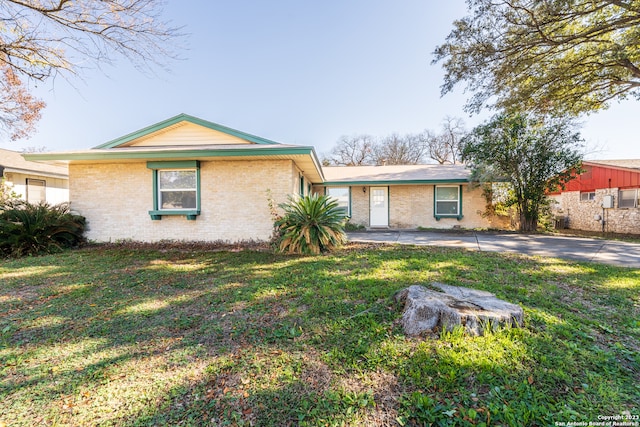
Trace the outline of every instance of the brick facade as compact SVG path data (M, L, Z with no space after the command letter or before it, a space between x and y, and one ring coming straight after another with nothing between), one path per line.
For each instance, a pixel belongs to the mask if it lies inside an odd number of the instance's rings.
M253 161L202 161L200 165L201 181L201 213L196 220L189 220L184 216L163 216L161 220L152 220L148 212L153 209L152 171L146 167L146 162L70 164L70 193L73 210L86 217L88 222L87 239L103 242L129 239L150 242L163 240L216 241L268 240L273 229L268 204L267 189L276 203L286 202L288 196L296 192L299 181L297 170L291 160L258 160Z
M443 218L436 220L434 213L434 185L393 185L389 187L389 228L400 229L408 229L421 227L428 228L450 229L456 227L471 229L476 228L505 228L505 222L496 217L487 217L483 215L486 203L480 188L470 189L467 185L463 185L462 194L462 219L452 218ZM351 223L369 227L369 186L351 186ZM318 186L314 190L324 194L324 187Z

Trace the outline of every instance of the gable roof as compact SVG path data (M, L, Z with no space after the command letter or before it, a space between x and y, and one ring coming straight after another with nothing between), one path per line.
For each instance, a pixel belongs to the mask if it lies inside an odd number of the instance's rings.
M356 166L324 167L325 185L373 185L424 184L465 183L470 181L470 170L463 165L451 165L427 164L425 165L401 165L379 166Z
M313 182L322 182L324 178L319 160L313 147L282 144L184 114L181 114L171 118L90 149L76 151L26 154L25 159L44 162L89 163L118 161L119 162L153 160L213 160L217 159L232 160L253 160L257 159L292 160L297 166ZM178 129L183 129L191 126L190 131L197 127L206 131L204 134L200 133L196 142L186 134L170 134ZM175 141L172 137L179 137Z
M0 169L4 169L4 172L9 172L43 176L47 177L68 179L68 169L66 166L51 164L45 164L26 160L21 153L12 150L0 149Z
M110 141L95 147L95 149L104 149L120 147L139 139L151 137L152 135L163 132L183 123L191 123L208 129L213 130L242 139L251 143L255 144L278 145L278 143L264 138L253 135L196 117L182 113L178 115L123 136Z

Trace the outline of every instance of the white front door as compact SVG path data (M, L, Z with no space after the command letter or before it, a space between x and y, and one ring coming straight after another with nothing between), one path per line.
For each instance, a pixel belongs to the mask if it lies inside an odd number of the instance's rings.
M389 212L388 205L388 187L370 187L370 227L388 227L388 216Z

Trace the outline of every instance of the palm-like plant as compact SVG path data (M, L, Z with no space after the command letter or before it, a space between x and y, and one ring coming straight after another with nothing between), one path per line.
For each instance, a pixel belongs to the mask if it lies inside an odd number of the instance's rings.
M64 248L75 246L82 241L85 228L85 218L71 213L68 204L61 204L53 206L46 203L32 204L22 200L11 200L0 207L0 254L15 256L31 255L58 251Z
M324 195L313 194L295 199L290 198L288 203L278 205L284 210L284 215L275 222L275 226L280 235L279 247L280 252L304 254L317 254L335 249L347 241L344 231L345 216L343 209L339 208L336 200Z

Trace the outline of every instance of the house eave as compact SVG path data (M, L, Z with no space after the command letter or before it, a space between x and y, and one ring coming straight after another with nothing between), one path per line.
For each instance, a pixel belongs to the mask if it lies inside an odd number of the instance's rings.
M582 164L584 165L593 166L610 169L627 171L636 173L640 173L640 169L638 168L622 166L604 163L601 163L597 161L583 161Z
M27 175L40 176L49 178L62 179L68 179L68 174L61 174L50 172L46 172L34 170L17 168L9 167L4 167L3 169L4 173L15 173Z
M302 146L281 146L267 147L263 145L252 149L245 146L237 148L212 149L192 148L173 148L149 149L133 148L121 149L116 148L106 149L95 149L75 152L33 153L23 155L26 160L37 162L63 161L69 164L80 163L106 163L116 161L125 162L129 161L162 160L184 160L188 159L207 160L241 160L264 159L285 159L294 161L308 175L312 182L322 182L324 178L317 155L312 147Z
M450 184L470 183L469 179L429 179L425 180L366 180L350 181L346 180L340 181L327 181L322 183L323 186L381 186L404 185L427 185Z

